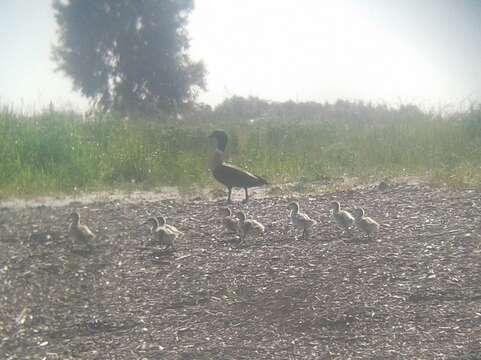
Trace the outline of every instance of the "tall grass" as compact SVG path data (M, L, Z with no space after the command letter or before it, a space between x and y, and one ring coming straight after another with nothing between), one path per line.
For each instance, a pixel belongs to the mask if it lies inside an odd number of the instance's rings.
M164 185L207 185L214 182L206 168L213 147L206 137L213 128L225 128L230 134L228 153L229 160L266 178L272 183L353 176L368 179L405 175L431 175L433 181L454 186L475 186L481 184L481 110L474 110L445 119L435 116L409 117L380 120L376 122L356 121L335 118L319 121L288 120L284 118L249 121L181 121L175 124L157 121L135 120L126 121L114 116L102 116L86 121L75 115L58 112L48 112L34 116L22 116L5 110L0 112L0 197L120 188L134 183L136 187L149 188Z

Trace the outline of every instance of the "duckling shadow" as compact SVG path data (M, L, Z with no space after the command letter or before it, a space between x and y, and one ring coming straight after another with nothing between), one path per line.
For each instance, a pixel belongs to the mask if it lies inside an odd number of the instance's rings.
M92 248L72 248L71 251L72 254L78 255L84 257L88 257L92 255L94 249Z
M175 251L172 249L153 249L143 256L143 259L146 261L156 265L169 265L171 261L169 261L174 255Z
M357 244L368 244L373 242L373 239L366 237L353 237L349 239L343 239L342 241L345 243L356 245Z
M311 242L322 243L324 244L331 243L335 242L339 240L343 241L343 239L338 237L323 233L317 233L312 236L311 236L306 240L304 241Z
M241 244L241 240L238 236L236 237L232 237L224 239L221 240L221 243L225 246L238 246Z
M49 331L45 335L53 339L67 339L79 336L91 336L96 334L115 333L125 333L140 325L139 321L127 319L120 322L116 322L107 320L93 319L92 320L88 320Z

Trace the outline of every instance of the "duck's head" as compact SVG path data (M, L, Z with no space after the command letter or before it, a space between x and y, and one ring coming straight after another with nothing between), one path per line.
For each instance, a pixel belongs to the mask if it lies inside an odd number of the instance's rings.
M331 209L335 212L339 212L341 207L339 202L337 201L333 201L335 202L331 202L330 207L331 205Z
M289 203L287 207L288 209L292 211L297 212L299 211L299 203L295 201L290 203Z
M363 208L359 207L358 207L354 209L353 214L356 219L362 218L363 217L365 213Z
M217 142L217 149L221 150L223 153L225 150L225 148L227 143L228 137L226 132L222 130L215 130L209 135L209 139L215 139Z
M238 219L242 222L244 222L246 220L246 216L244 212L242 211L238 211L236 215Z
M223 216L228 217L232 216L232 212L230 208L228 207L222 207L220 210L220 214Z
M74 212L69 215L69 219L71 219L73 223L78 223L80 219L80 216L78 212Z

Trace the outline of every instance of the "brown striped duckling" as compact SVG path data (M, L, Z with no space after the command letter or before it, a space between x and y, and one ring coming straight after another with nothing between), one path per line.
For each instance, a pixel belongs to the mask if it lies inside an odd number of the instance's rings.
M297 230L302 230L302 238L307 240L313 227L317 222L309 217L307 214L300 212L300 207L298 201L289 203L287 208L291 211L290 215L291 221L294 226Z
M159 219L155 217L150 217L144 224L151 224L151 232L160 243L161 244L165 245L165 249L174 247L174 243L175 239L179 236L178 231L176 232L169 228L165 226L165 218L163 226L160 226Z
M249 235L259 235L265 232L265 227L259 222L253 219L246 219L246 215L243 211L239 211L237 214L239 221L239 233L241 242Z
M157 217L159 226L167 229L173 233L176 234L176 238L179 237L177 238L183 237L184 233L176 228L175 226L168 224L167 224L165 219L163 216L159 216Z
M331 207L334 218L336 222L344 231L349 229L353 226L355 222L355 218L348 211L342 210L341 211L341 206L339 202L335 201L331 203Z
M221 208L221 215L223 216L222 221L223 226L226 230L225 233L229 234L233 233L238 235L239 233L239 220L234 218L232 215L232 210L228 207L223 207L225 208Z
M82 242L91 246L91 241L95 239L96 235L89 229L87 225L80 223L80 216L78 212L74 212L69 216L72 221L69 226L68 233L69 238L76 242Z
M359 208L354 209L355 222L358 229L368 235L368 237L377 233L380 227L380 226L376 221L369 217L363 215L365 215L364 209L360 208Z

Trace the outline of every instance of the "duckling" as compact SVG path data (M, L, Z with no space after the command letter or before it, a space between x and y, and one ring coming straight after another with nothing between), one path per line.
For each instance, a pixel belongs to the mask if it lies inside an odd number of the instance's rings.
M163 227L167 229L173 233L176 234L176 238L179 237L179 238L183 236L184 234L182 231L178 230L175 226L167 224L165 218L162 216L157 216L159 227Z
M287 208L291 211L290 215L292 223L297 230L302 230L302 239L308 239L313 226L318 223L312 219L306 214L299 211L300 207L298 201L289 203Z
M179 234L166 227L159 227L156 232L160 242L164 244L165 244L165 249L174 248L174 242L179 236Z
M165 249L172 248L174 247L174 243L175 239L183 233L179 231L172 226L165 226L165 220L162 216L163 221L163 225L160 225L159 219L155 217L150 217L144 224L151 224L151 233L155 235L155 236L160 243L165 245Z
M344 210L341 210L341 206L339 202L336 201L331 203L331 208L333 211L333 215L336 222L339 226L343 228L343 230L348 230L353 226L355 222L355 218L348 212Z
M357 228L366 234L367 234L369 238L371 235L375 235L378 231L380 227L380 226L376 221L369 217L363 215L365 214L364 209L360 208L356 208L354 211L355 221Z
M240 239L241 243L248 235L258 235L264 233L265 229L265 227L259 222L255 220L251 219L246 219L246 214L242 211L237 212L237 216L239 220L239 231Z
M73 240L77 242L82 242L90 246L92 245L90 241L95 240L96 236L88 227L87 225L80 223L80 216L78 212L74 212L69 216L72 221L69 227L68 232L68 236Z
M225 208L221 208L221 215L223 215L222 223L225 229L226 229L226 233L229 234L233 233L237 235L239 235L239 220L234 218L232 215L232 210L228 207L223 207Z

